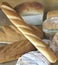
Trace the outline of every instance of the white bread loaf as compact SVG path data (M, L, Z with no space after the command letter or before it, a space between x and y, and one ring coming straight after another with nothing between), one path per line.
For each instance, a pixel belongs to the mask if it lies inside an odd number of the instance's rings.
M44 9L43 5L38 2L34 1L35 2L25 2L21 4L19 4L19 5L15 7L15 10L20 14L18 15L22 15L21 16L24 20L26 23L33 25L41 25L43 21Z

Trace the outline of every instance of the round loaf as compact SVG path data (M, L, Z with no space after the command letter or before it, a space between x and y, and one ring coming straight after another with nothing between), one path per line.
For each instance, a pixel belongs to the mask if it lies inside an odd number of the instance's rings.
M51 17L53 18L46 19L43 23L43 30L46 34L53 35L58 31L58 17Z
M23 56L19 58L16 65L51 65L51 64L42 54L37 51L34 51L27 53L23 55Z

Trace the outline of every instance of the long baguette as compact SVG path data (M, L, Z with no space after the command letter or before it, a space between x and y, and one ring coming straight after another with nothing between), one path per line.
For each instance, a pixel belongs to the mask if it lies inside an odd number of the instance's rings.
M6 43L6 44L11 44L13 42L21 40L22 38L27 39L23 36L21 32L19 32L19 35L16 33L16 30L19 31L11 24L8 18L5 16L5 14L2 12L2 10L0 9L0 43ZM38 35L40 38L43 38L43 32L37 28L36 26L32 26L30 25L30 26L33 29L33 32L35 32L36 35ZM13 29L14 28L14 30ZM16 30L15 29L16 29ZM15 31L14 31L15 30Z
M28 26L18 14L8 3L4 2L3 2L1 6L1 8L2 10L9 19L11 22L12 23L16 26L18 30L22 32L22 33L34 46L47 58L51 63L55 63L57 59L54 53L50 50L46 44L42 41L41 40L32 30L30 27L31 26Z
M22 34L20 31L18 34L18 30L12 25L8 26L7 25L5 26L1 26L0 29L0 43L3 43L10 44L16 41L23 40L21 39L26 39ZM38 29L36 28L38 27L32 26L30 27L32 28L36 35L37 35L41 38L43 38L43 32ZM17 30L17 31L16 32L16 30ZM35 30L36 31L34 31L34 30Z

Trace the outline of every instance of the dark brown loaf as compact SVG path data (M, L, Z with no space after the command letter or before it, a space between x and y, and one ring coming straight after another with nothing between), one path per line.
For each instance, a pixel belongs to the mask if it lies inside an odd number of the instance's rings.
M10 20L17 28L18 30L22 32L22 33L34 46L47 58L51 63L55 63L57 59L54 53L50 50L46 44L42 41L41 40L33 31L25 22L24 23L22 19L18 14L8 3L4 2L3 2L1 6L2 11L5 13L5 14Z

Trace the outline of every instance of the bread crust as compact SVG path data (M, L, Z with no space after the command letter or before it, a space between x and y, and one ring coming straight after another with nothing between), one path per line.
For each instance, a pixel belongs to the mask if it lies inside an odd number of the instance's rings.
M15 7L16 12L17 11L22 15L30 15L39 14L43 14L44 9L43 5L39 3L34 1L35 2L25 2L21 4L19 4L19 5Z
M47 19L53 17L58 17L58 10L52 10L51 12L50 10L47 14Z

